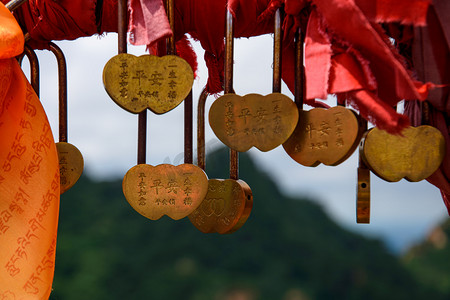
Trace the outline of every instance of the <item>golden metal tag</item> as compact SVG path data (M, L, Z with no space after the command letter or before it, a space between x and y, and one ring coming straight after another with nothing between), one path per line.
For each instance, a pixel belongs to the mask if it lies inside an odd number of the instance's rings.
M245 223L249 216L253 205L253 196L250 188L243 180L221 179L210 179L208 186L208 192L205 198L198 208L193 213L188 216L193 225L203 233L211 233L216 232L222 234L231 233L239 229Z
M384 180L391 182L396 182L403 178L409 181L416 182L425 179L434 173L439 167L445 155L445 139L439 130L431 126L425 125L417 127L410 127L402 131L402 136L392 135L375 127L367 132L361 144L360 150L360 154L371 171Z
M177 106L184 100L191 90L194 78L193 72L189 64L183 59L174 55L168 55L161 57L150 55L145 55L137 57L133 55L122 53L111 58L104 67L103 74L103 80L104 86L109 96L120 106L124 109L132 113L138 113L148 108L157 114L162 114L171 110Z
M184 164L176 166L165 164L154 166L143 164L139 164L130 169L124 177L122 186L125 197L131 206L139 213L145 217L152 220L156 220L166 215L175 220L181 219L194 211L200 204L203 200L208 190L208 180L204 171L196 166L191 164Z
M280 93L273 93L265 96L257 94L249 94L242 97L234 94L226 94L217 99L211 106L209 114L209 120L211 127L215 134L224 144L233 149L240 152L244 152L248 150L253 146L262 151L270 151L286 141L293 131L298 121L298 111L294 102L288 97Z
M305 166L315 167L321 163L330 166L335 166L346 160L355 150L358 145L360 137L359 122L356 115L353 111L340 106L328 109L320 108L315 108L308 111L301 111L298 124L290 138L283 144L285 151L297 162Z
M69 189L77 182L81 175L83 171L84 166L84 162L83 157L80 151L73 145L69 143L62 142L58 142L56 145L59 160L60 178L60 193L62 194Z

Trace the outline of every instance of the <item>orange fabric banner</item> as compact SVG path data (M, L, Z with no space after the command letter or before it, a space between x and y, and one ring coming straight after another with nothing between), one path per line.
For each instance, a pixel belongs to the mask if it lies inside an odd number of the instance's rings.
M56 240L60 190L58 157L50 126L41 103L23 73L15 58L0 59L0 299L14 300L25 299L48 299L50 295L54 271ZM0 8L1 29L8 28L3 21L6 13L10 14L2 4ZM0 50L10 40L5 37L4 31L0 31Z

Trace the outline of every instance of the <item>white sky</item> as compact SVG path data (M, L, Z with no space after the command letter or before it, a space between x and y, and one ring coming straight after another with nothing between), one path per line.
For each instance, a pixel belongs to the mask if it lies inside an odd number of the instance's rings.
M418 183L410 183L404 180L397 183L387 183L371 175L372 194L371 225L356 224L355 217L357 155L354 155L341 165L334 167L321 166L314 168L301 166L291 159L281 146L272 151L263 153L252 149L251 154L266 171L270 173L285 193L315 197L334 220L343 226L368 235L381 237L399 250L424 237L434 226L443 221L447 214L438 189L425 181ZM117 53L117 34L112 33L102 37L81 38L75 41L56 42L65 53L68 69L69 142L78 147L85 159L85 172L93 178L111 179L122 178L129 168L136 164L137 142L137 116L123 110L110 99L103 88L102 77L103 68L107 61ZM234 88L237 94L257 93L265 95L271 92L272 82L272 36L266 35L261 37L235 40ZM182 164L183 138L183 103L175 109L163 115L148 114L147 163L154 165L162 163ZM41 99L50 121L56 139L58 137L57 102L57 65L52 53L48 51L36 51L40 60L41 82ZM196 146L196 105L198 96L206 81L207 75L201 47L196 42L195 47L198 56L199 66L198 78L194 81L194 149ZM221 144L207 124L206 139L207 151ZM128 52L137 55L144 54L144 47L128 46ZM294 99L285 85L282 92ZM210 97L207 102L207 110L214 98ZM27 69L26 59L23 67Z

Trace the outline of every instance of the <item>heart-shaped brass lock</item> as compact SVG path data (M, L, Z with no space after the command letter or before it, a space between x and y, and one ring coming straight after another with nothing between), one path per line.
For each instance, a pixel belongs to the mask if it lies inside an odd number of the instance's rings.
M356 114L352 111L341 106L337 106L329 109L317 108L301 112L298 124L290 138L283 144L285 151L297 162L305 166L315 167L321 163L331 166L337 165L344 161L354 152L358 145L360 139L359 122Z
M60 193L62 194L69 189L77 182L81 175L83 171L84 166L84 162L83 157L80 151L73 145L69 143L63 142L57 142L56 145L59 160L60 178Z
M363 139L360 149L360 154L371 171L384 180L391 182L396 182L403 178L409 181L416 182L425 179L434 173L439 167L445 155L445 139L439 130L431 126L425 125L417 127L410 127L402 131L402 136L392 135L375 127L368 131Z
M130 169L124 177L122 186L125 197L131 206L142 215L151 220L156 220L166 215L175 220L181 219L194 211L200 204L203 200L208 190L208 180L206 175L203 170L192 164L184 164L176 166L165 164L154 166L143 164L139 164Z
M208 192L200 205L193 213L188 216L193 225L203 233L211 233L216 232L222 234L231 233L239 229L245 222L248 218L252 209L253 201L252 193L250 188L243 180L219 179L210 179L208 185Z
M148 108L157 114L162 114L171 110L180 104L190 92L194 78L193 72L189 64L183 59L174 55L168 55L161 57L150 55L145 55L137 57L130 54L123 53L113 57L108 61L103 70L103 80L104 86L108 94L119 106L128 111L134 113L138 113L143 111Z
M211 106L209 114L209 120L211 127L215 134L224 144L233 149L240 152L244 152L248 150L253 146L262 151L268 151L273 149L282 144L292 133L298 121L298 111L294 102L288 97L280 93L274 93L264 96L257 94L249 94L244 96L240 96L233 94L226 94L217 99Z

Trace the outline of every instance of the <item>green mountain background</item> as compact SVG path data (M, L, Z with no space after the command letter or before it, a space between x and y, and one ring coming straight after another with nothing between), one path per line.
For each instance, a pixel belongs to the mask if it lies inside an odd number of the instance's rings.
M76 185L62 196L58 237L55 277L51 299L62 300L143 299L234 300L273 299L296 300L332 299L450 299L449 248L445 245L437 248L434 243L418 246L402 258L394 257L379 240L369 239L343 229L331 220L318 205L308 199L288 197L282 194L270 177L259 169L248 155L242 154L240 158L240 177L251 186L254 198L253 210L246 224L238 231L230 235L203 234L194 227L187 218L177 221L165 217L157 221L148 220L133 210L122 195L121 180L106 182L95 182L83 176ZM207 173L210 178L228 178L228 151L221 149L208 156ZM450 228L448 223L445 228L447 235Z

